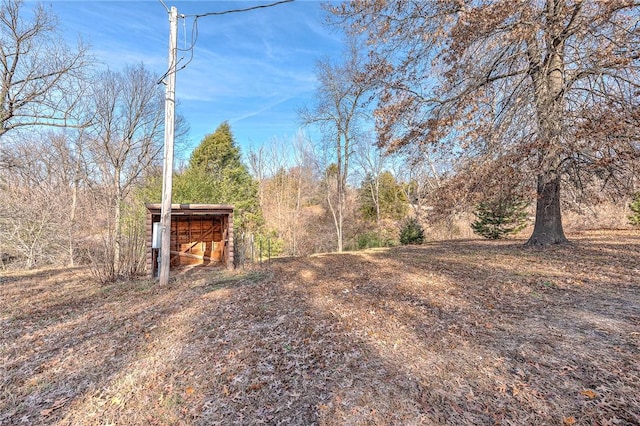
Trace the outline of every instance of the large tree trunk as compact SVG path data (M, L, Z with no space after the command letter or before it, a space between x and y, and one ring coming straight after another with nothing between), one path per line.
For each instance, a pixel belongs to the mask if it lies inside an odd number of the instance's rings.
M526 244L534 246L545 246L553 244L558 244L567 242L563 229L561 216L560 199L560 177L556 176L551 179L543 175L539 175L537 186L537 202L535 224L533 232Z
M564 112L564 99L562 95L565 86L564 73L565 68L564 57L564 45L565 35L560 32L561 26L556 25L561 21L560 12L565 6L565 0L548 0L545 8L546 32L547 43L544 47L540 46L535 39L531 39L528 45L528 55L530 62L530 74L533 80L534 94L538 120L539 156L537 184L537 201L535 225L533 232L526 245L543 246L567 242L562 225L560 199L560 174Z

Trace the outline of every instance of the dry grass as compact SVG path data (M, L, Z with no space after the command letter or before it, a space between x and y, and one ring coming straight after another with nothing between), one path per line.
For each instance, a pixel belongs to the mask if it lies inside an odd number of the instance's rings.
M622 425L640 424L640 233L604 232L573 235L573 245L542 250L524 248L521 241L489 242L474 240L428 244L424 246L279 260L263 270L232 273L202 269L183 274L163 289L145 280L99 287L83 269L14 273L0 279L0 325L0 424L226 424L409 425L413 424Z

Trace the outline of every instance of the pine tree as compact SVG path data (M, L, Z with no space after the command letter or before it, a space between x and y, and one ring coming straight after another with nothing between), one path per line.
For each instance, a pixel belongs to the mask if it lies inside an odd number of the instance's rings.
M404 245L413 244L423 244L424 240L424 231L421 225L417 219L413 217L409 217L411 218L406 219L401 229L400 234L400 243Z
M204 169L208 174L215 175L222 173L227 169L240 167L246 169L241 162L241 154L239 149L236 145L230 126L227 122L223 122L212 134L207 135L193 152L190 159L189 166L190 169Z
M526 218L527 214L525 210L528 202L517 199L502 198L496 201L488 201L479 203L474 213L478 219L470 225L475 233L489 239L500 239L510 234L514 234L523 229L526 225Z
M632 210L633 214L629 216L629 224L636 226L640 226L640 191L634 195L631 203L629 204L629 208Z
M247 168L241 161L241 152L235 141L229 124L225 121L211 134L207 135L192 153L188 167L183 174L176 176L174 190L174 202L181 203L208 203L233 204L237 212L242 212L243 219L238 216L237 220L243 220L247 226L255 226L262 222L258 197L258 184L251 176Z
M409 204L405 194L393 174L386 170L376 177L368 173L363 180L359 191L360 211L363 217L368 220L374 221L378 221L382 219L390 219L399 220L405 216L409 208Z
M258 184L251 176L247 168L242 162L240 149L236 144L229 124L225 121L211 134L207 135L193 152L186 170L174 176L172 200L175 203L229 204L234 205L236 213L236 227L243 226L254 228L263 223L258 198ZM150 188L145 191L150 201L159 202L161 192L159 179L150 183Z

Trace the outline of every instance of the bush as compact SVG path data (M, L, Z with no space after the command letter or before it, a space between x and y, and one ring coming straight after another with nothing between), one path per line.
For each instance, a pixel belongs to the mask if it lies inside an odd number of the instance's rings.
M629 223L634 226L640 226L640 191L633 196L632 201L629 205L629 208L632 210L633 214L629 216Z
M380 233L373 231L366 232L357 236L357 249L360 250L371 248L390 247L397 245L397 241L395 241L389 236L387 231L383 231Z
M424 241L424 231L419 221L415 218L412 217L405 220L401 228L400 233L400 243L404 245L411 244L422 244Z
M377 234L378 233L372 232L366 232L357 236L357 249L361 250L363 249L380 247L380 239Z
M474 213L477 219L470 225L475 233L489 239L498 239L503 238L508 235L517 233L525 227L527 214L526 210L528 203L521 199L501 199L496 201L482 202L478 204Z

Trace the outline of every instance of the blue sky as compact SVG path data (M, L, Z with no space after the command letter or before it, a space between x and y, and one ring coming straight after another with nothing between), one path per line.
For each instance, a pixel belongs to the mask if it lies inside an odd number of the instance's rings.
M275 139L287 141L300 130L296 109L313 101L313 93L316 86L315 62L326 57L338 57L343 49L342 37L338 29L323 26L325 15L318 0L297 0L279 6L246 12L199 18L198 35L193 58L186 68L177 74L176 95L179 111L189 121L191 146L197 145L206 134L213 132L222 121L228 121L243 151ZM159 0L137 1L91 1L52 0L43 2L58 16L64 35L72 42L79 36L91 45L93 52L102 63L114 70L121 70L125 65L142 62L153 71L163 75L167 68L169 27L167 10ZM176 6L179 13L188 17L179 20L178 47L190 46L193 21L191 15L249 7L272 2L242 1L179 1L163 0L167 7ZM178 57L185 56L184 62L189 58L189 52L179 52Z

